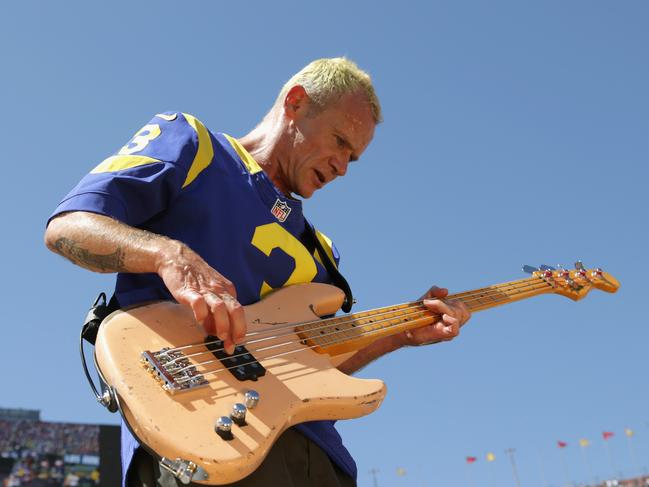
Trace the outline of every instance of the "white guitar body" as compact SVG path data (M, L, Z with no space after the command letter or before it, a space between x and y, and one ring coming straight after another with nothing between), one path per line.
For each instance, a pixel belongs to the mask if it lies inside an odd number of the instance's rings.
M332 359L328 354L318 353L302 343L297 335L286 331L286 324L310 321L337 312L344 296L338 288L323 284L304 284L284 288L245 308L249 334L261 329L266 337L270 326L282 327L282 336L263 341L263 347L270 347L267 351L255 352L255 346L247 347L267 372L256 381L240 381L228 370L206 375L207 384L199 388L169 393L141 362L143 352L203 343L205 336L202 326L196 323L189 308L170 302L160 302L113 313L100 327L95 353L97 366L109 385L116 393L123 416L136 437L159 456L173 461L180 459L191 462L204 471L203 478L197 474L192 481L209 484L227 484L244 478L258 467L279 435L293 424L314 420L357 418L378 409L387 391L383 381L353 378L334 368L341 358ZM251 389L259 394L259 403L247 412L244 426L232 425L232 439L226 440L215 432L215 423L219 417L229 415L234 404L244 402L244 394ZM211 353L203 353L196 362L212 359L212 363L198 368L201 373L224 368ZM291 353L266 360L285 351Z

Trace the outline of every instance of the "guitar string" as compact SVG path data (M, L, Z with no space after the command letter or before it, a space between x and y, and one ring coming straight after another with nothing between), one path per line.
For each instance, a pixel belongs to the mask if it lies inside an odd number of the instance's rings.
M295 349L293 349L277 354L264 357L255 361L259 362L269 360L315 348L320 345L311 345ZM234 369L241 365L235 365L237 366L224 367L219 369L206 371L207 372L199 372L203 377L216 374L217 373ZM361 337L366 337L370 335L375 334L381 331L399 325L395 324L381 329L382 330L373 330L361 333ZM193 379L193 377L184 377L174 382L181 385L184 383ZM345 341L344 337L329 345L334 345ZM204 365L219 362L218 360L212 360L203 363ZM296 343L294 342L286 342L289 344Z
M357 340L366 336L381 332L397 326L402 326L404 322L400 321L396 323L376 329L362 331L357 335L351 338L345 337L326 344L317 344L306 347L308 349L314 348L319 346L324 348L344 342L348 340L350 341ZM305 342L308 339L299 339L256 349L249 351L248 353L256 353L294 344L302 344L300 348L276 355L259 358L254 358L258 362L261 360L266 360L305 349ZM217 359L210 360L190 365L175 371L175 373L181 373L193 367L204 366L221 361ZM241 365L234 365L234 366L203 373L202 375L211 374L224 370L230 370ZM429 319L440 315L425 315L410 321L410 325L420 319ZM316 338L329 337L346 332L347 330L339 330ZM535 288L532 290L549 289L546 284ZM246 353L230 356L227 358L234 358L246 355ZM426 310L419 310L414 313L410 313L410 315L424 312ZM522 294L530 292L530 289L517 293ZM181 379L179 383L192 379L190 378ZM200 354L211 353L208 351ZM479 299L474 299L471 301L476 301ZM391 319L381 320L386 321Z
M368 319L382 314L398 312L403 309L399 306L409 305L409 306L422 304L422 300L393 305L388 307L380 308L323 320L319 319L304 322L292 323L284 325L267 327L247 334L244 336L256 338L266 333L273 334L273 339L278 331L288 330L288 334L292 334L297 326L307 326L313 324L320 324L320 328L332 325L337 320L343 320L350 317L352 320L335 323L343 325L359 319ZM486 298L505 293L510 290L520 288L539 283L547 284L548 282L538 277L534 277L492 286L471 291L467 291L451 295L444 299L464 301L466 298L478 296L477 299ZM203 342L188 344L168 349L166 352L180 351L185 349L218 343L222 340L215 340L208 342ZM246 345L252 341L246 341L240 345ZM369 313L367 316L353 316ZM379 311L375 314L370 314L377 311ZM221 348L214 351L221 351Z
M256 359L256 362L277 358L306 350L309 350L321 346L321 345L316 344L309 346L303 346L299 348L290 350L280 353ZM354 339L362 338L379 333L385 330L402 325L402 323L396 323L379 329L362 332L358 336L353 338ZM234 365L236 366L225 367L200 373L203 377L224 371L228 371L238 367L241 365ZM215 359L184 368L187 369L193 367L207 365L221 361ZM331 343L326 344L325 347L342 343L348 340L345 336ZM186 377L175 381L178 384L182 384L193 379L193 377ZM298 341L287 342L281 346L302 342ZM278 347L266 347L269 349ZM540 289L548 287L544 286ZM258 349L262 351L266 349Z
M419 312L427 311L421 307L423 301L415 301L417 302L406 303L407 308L392 309L388 309L380 313L372 314L368 316L353 318L353 315L348 315L342 316L336 319L324 320L316 320L300 323L294 323L287 327L281 327L281 329L289 329L284 334L276 333L271 336L246 341L241 345L248 345L254 343L259 343L268 340L294 335L296 327L311 324L318 324L318 326L303 330L305 332L313 332L337 326L343 326L356 323L360 320L371 320L383 315L398 313L415 308ZM492 296L499 296L502 300L503 293L507 299L506 293L499 291L494 292L465 293L474 299L463 298L465 304L479 301L485 299L491 299L491 302L500 303ZM550 288L547 282L538 280L531 283L521 284L517 286L508 286L507 292L516 291L519 293L532 291L537 289ZM164 350L167 353L193 347L203 347L208 344L220 343L221 339L216 341L205 342L178 347L174 349ZM172 359L171 363L182 359L224 350L224 348L219 348L212 350L202 350L196 353L185 355L176 359ZM245 355L246 351L238 354L229 356L235 358ZM371 321L371 323L376 324L387 320L386 319ZM388 319L398 319L399 316L387 318ZM321 338L328 336L325 334L318 337ZM358 323L362 326L367 326L367 323L364 324ZM352 319L344 321L351 316ZM271 328L270 332L276 331Z
M419 310L423 302L417 301L389 307L359 313L357 314L371 313L376 310L381 312L363 316L345 315L340 317L324 320L315 320L299 323L295 323L285 326L264 329L264 333L272 333L272 336L260 337L265 334L261 332L253 333L246 335L255 339L247 341L239 345L247 345L294 334L296 327L314 324L318 325L301 331L308 332L314 332L328 327L343 326L363 320L371 320L384 315L403 312L415 307ZM461 293L466 296L461 299L465 304L484 299L494 300L493 296L501 296L513 290L532 288L536 285L542 284L541 288L549 286L545 280L523 280L517 285L501 285L501 289L491 289L490 291L470 292ZM220 343L221 340L210 341L186 345L166 350L167 353L198 347ZM224 350L223 347L208 351L202 350L196 353L185 355L185 358ZM277 331L288 330L282 334ZM450 297L455 300L457 294ZM244 353L232 357L237 357L246 354ZM472 301L469 297L475 297ZM404 308L399 306L408 305ZM174 361L184 358L180 357Z
M296 353L305 349L311 349L323 345L315 344L310 346L304 346L297 349L289 350L285 352L256 359L257 362L283 356L292 353ZM388 326L377 329L364 331L352 339L358 339L366 336L375 334L393 327L403 325L402 321ZM290 341L280 344L254 350L254 352L261 352L272 349L290 345L294 343L302 343L302 339L297 341ZM218 362L221 362L217 359L214 359L186 367L175 372L177 373L198 366L203 366ZM213 374L225 370L230 370L239 367L239 365L203 372L203 376ZM329 344L324 345L325 347L345 342L349 339L347 337L343 337ZM191 377L181 379L177 382L181 384L191 379ZM341 333L339 332L329 334L331 335ZM530 291L526 291L518 294L523 294ZM548 289L545 286L540 289Z
M306 339L320 339L325 338L333 334L351 330L338 330L338 327L350 324L354 325L358 320L374 320L367 323L358 323L359 327L376 325L390 320L399 319L417 314L425 314L428 310L422 306L422 301L408 303L407 307L394 310L390 310L365 317L344 321L336 322L330 322L304 330L299 330L302 332L313 332L320 331L321 335L307 337ZM296 332L295 327L304 325L296 324L289 331L282 333L278 333L272 336L247 341L243 345L250 345L287 336L293 336ZM222 348L218 348L213 350L204 350L173 359L166 363L173 363L180 360L225 350ZM532 286L519 286L517 290L525 290L524 293L533 290L546 288L548 286L538 286L539 282L535 282L536 287ZM477 298L463 300L465 304L484 299L485 293L481 293ZM242 352L228 357L237 358L262 349L258 349L247 352ZM492 297L495 294L501 296L505 293L492 293L486 297L493 299L491 303L501 303ZM390 316L384 319L376 320L377 316L398 313L398 316ZM334 332L324 334L322 329L329 329L332 328L337 330ZM219 343L220 339L216 341L204 342L205 345L210 344ZM324 323L323 320L317 320L309 323ZM414 309L414 313L403 313ZM424 316L434 317L434 314L429 314ZM190 345L195 347L203 344ZM286 342L282 345L285 345L292 342ZM170 350L165 351L167 354Z
M302 339L297 341L293 340L265 347L254 349L227 357L228 359L241 357L250 353L255 353L278 347L290 345L294 343L302 343L307 340L320 339L325 338L342 333L351 331L351 329L339 330L336 326L336 331ZM431 314L425 314L427 311L419 306L413 306L399 311L414 310L410 313L404 313L397 317L390 317L380 320L373 321L371 325L377 325L397 319L401 319L417 315L421 315L420 317L404 321L412 323L418 319L427 318L433 318L437 315ZM194 357L214 353L210 349L190 354L184 355L165 363L171 363ZM261 342L270 341L287 336L294 336L296 332L294 331L270 337L251 341L246 343L247 345ZM200 362L188 367L204 365L214 362L214 360L204 362ZM176 372L182 372L185 370L181 369ZM360 325L359 328L368 325ZM214 351L222 351L222 348ZM381 329L387 329L386 326Z

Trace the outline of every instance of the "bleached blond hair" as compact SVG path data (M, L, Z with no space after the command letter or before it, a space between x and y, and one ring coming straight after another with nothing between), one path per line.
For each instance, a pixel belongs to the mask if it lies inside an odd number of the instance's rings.
M299 85L303 87L317 110L322 110L330 103L338 99L343 95L360 91L364 93L371 107L375 123L380 123L382 119L381 107L369 74L362 70L352 61L344 57L316 59L314 60L289 79L283 86L275 104L283 104L289 90L294 86Z

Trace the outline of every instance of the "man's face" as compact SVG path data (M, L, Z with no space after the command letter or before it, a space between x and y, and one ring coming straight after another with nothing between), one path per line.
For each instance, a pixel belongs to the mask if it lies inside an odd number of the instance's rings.
M315 113L308 98L300 100L301 105L292 113L292 144L282 168L286 190L308 199L313 193L337 177L345 175L349 163L358 159L373 138L375 124L371 108L363 93L345 95L335 102Z

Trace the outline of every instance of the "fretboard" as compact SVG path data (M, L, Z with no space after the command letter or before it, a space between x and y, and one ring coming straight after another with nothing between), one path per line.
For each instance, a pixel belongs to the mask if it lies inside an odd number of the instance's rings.
M296 330L304 342L319 352L334 355L355 351L380 338L429 325L439 320L439 316L428 310L420 300L336 317L298 326ZM445 300L455 300L463 302L472 313L550 292L553 290L553 285L538 277L533 277L449 295Z

